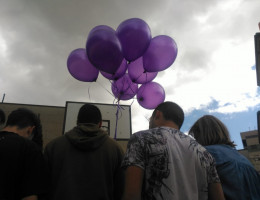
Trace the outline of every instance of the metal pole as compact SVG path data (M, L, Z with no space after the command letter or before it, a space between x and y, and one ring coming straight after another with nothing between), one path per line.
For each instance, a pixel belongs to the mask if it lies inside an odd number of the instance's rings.
M4 102L5 94L6 93L3 94L2 103Z
M258 139L260 145L260 109L257 113L257 125L258 135Z

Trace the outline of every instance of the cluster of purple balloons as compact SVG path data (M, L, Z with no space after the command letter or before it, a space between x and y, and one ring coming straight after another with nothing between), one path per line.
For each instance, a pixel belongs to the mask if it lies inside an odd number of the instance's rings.
M81 81L90 82L96 81L100 72L103 76L111 81L111 89L114 96L119 100L131 100L136 94L138 103L143 107L147 109L153 109L165 100L165 92L162 86L158 83L151 81L157 76L158 72L165 70L172 65L176 58L178 50L175 42L171 37L164 35L160 35L152 38L150 28L144 20L137 18L131 18L120 23L116 30L106 25L100 25L93 28L89 33L86 44L86 48L79 48L71 52L67 60L67 66L70 73L74 78Z

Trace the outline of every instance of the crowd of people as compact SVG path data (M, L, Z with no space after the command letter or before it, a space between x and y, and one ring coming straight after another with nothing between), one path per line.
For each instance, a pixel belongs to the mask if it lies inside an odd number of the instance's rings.
M212 115L206 115L198 119L191 127L188 134L180 132L184 119L184 113L181 107L173 102L164 102L155 107L149 122L149 129L134 133L128 142L126 151L102 129L102 115L98 107L92 104L83 104L78 113L76 126L65 134L53 140L43 148L41 119L29 109L21 108L12 111L6 119L4 112L0 111L0 122L4 125L0 133L0 200L87 200L174 200L220 200L224 199L231 200L260 200L260 176L251 163L235 149L235 144L231 139L227 128L219 119Z

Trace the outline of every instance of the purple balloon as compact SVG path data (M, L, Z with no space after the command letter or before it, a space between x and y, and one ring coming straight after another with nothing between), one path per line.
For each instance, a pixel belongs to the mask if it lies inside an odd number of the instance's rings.
M128 100L134 97L136 94L138 90L138 84L132 82L128 74L123 75L121 78L116 81L113 82L111 86L111 89L115 97L119 100Z
M92 35L93 33L96 34L93 32L97 31L102 30L112 31L116 31L114 29L106 25L97 25L99 26L95 26L94 29L93 27L89 33L89 35Z
M71 75L76 79L80 81L88 82L92 82L96 81L97 78L99 73L99 70L94 67L90 62L88 59L86 52L86 50L82 48L80 48L72 51L68 57L67 62L67 67Z
M150 82L140 86L137 93L137 100L140 105L144 108L149 109L153 109L157 107L160 103L164 102L165 98L165 92L162 86L159 84L155 82Z
M127 62L124 58L120 66L117 71L113 74L108 73L100 71L101 74L106 78L110 80L117 80L125 74L127 69Z
M156 77L158 72L146 72L143 67L143 61L142 57L141 57L136 60L129 63L128 68L128 72L129 76L134 83L143 84L151 81Z
M103 25L102 25L95 27L91 30L86 43L86 48L88 57L90 61L96 68L100 70L111 74L115 73L120 66L122 62L123 58L121 45L115 31L111 27Z
M171 37L164 35L154 37L151 41L150 44L146 52L144 53L143 58L144 69L149 72L157 72L162 71L171 66L175 60L178 52L177 46L175 42Z
M142 56L148 47L151 39L151 32L149 27L145 21L141 19L137 18L132 18L121 22L116 31L119 39L121 43L123 55L127 61L132 61Z

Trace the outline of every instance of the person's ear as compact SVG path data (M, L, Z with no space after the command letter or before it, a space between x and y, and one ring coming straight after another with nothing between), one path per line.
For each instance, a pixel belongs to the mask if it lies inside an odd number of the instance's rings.
M156 110L155 114L154 119L160 119L162 116L162 112L158 110Z
M99 129L102 125L102 121L100 121L98 125L99 125Z
M34 129L35 129L35 126L30 126L28 130L29 131L29 135L31 135L32 134Z
M33 137L33 131L35 128L35 126L30 126L29 128L28 126L27 133L27 137L28 139L32 139Z

